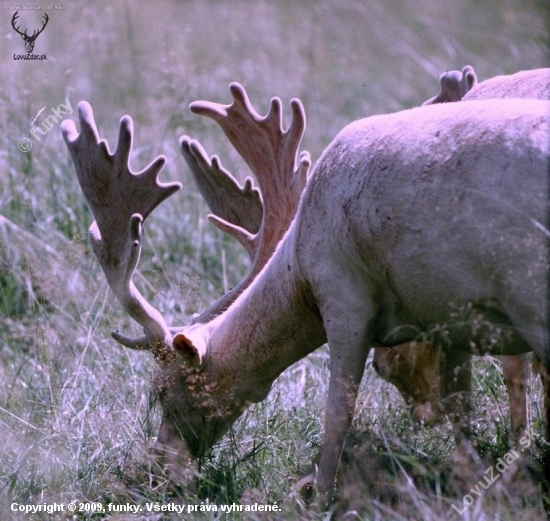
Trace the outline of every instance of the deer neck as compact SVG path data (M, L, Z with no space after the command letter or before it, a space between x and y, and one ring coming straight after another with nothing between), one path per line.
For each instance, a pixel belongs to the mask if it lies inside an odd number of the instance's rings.
M211 367L217 373L218 383L226 379L228 387L234 391L238 388L253 402L261 401L267 394L273 382L288 366L302 358L326 342L326 336L321 319L307 283L301 278L299 266L294 259L292 233L289 233L265 267L255 280L226 311L204 326L209 330L206 344Z

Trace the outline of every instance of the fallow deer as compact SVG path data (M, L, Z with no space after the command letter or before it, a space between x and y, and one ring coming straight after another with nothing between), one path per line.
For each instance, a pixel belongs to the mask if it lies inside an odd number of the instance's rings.
M373 367L380 376L398 389L409 409L413 421L416 426L429 426L444 420L444 412L441 402L439 359L438 349L428 342L413 342L388 348L374 347ZM529 376L529 360L527 354L511 356L501 356L503 380L508 394L510 421L510 439L515 446L527 428L527 392ZM541 362L534 356L532 363L534 374L540 375L543 386L544 401L549 400L550 380ZM469 415L468 404L464 411L464 415Z
M380 376L396 386L409 406L415 423L428 425L441 419L442 410L440 406L439 359L437 349L428 343L415 343L394 347L389 350L382 348L375 348L373 366ZM542 99L550 99L550 68L521 71L512 75L494 77L479 83L474 69L467 65L460 71L447 71L440 76L440 93L423 104L427 105L465 100L511 98ZM504 381L508 391L510 407L511 437L515 444L525 430L527 423L526 391L529 372L529 361L527 355L518 355L511 357L502 357L502 366ZM549 389L550 377L535 357L532 362L535 372L541 376L544 390ZM546 409L550 408L550 394L545 392ZM463 413L468 415L468 406Z
M496 76L479 83L473 67L466 65L461 71L455 70L445 72L439 77L440 91L438 95L429 99L422 104L427 105L460 101L469 101L479 99L499 99L514 98L537 99L550 99L550 68L545 68L519 71L513 74Z
M89 104L79 103L80 134L71 120L63 123L62 130L83 190L96 219L90 230L91 243L113 290L128 311L145 329L145 337L133 340L118 334L115 338L126 346L152 350L160 364L155 383L165 409L158 442L181 453L182 460L199 457L226 432L249 404L264 399L279 373L329 340L331 374L325 424L325 440L318 469L312 478L319 493L328 494L334 485L342 449L353 414L356 394L371 344L396 345L416 338L422 331L430 331L444 350L449 371L463 362L462 350L476 349L491 352L496 346L490 341L494 328L501 332L497 349L512 353L534 350L548 365L550 354L547 344L548 172L550 138L550 102L518 100L507 102L489 100L460 104L437 105L360 120L347 126L325 150L308 179L295 217L264 268L230 305L218 315L186 327L172 328L138 293L131 280L139 256L142 224L151 211L180 185L159 183L157 178L165 159L158 158L140 174L133 174L128 165L132 136L131 119L122 118L117 150L112 155L99 137ZM233 115L247 108L240 85L231 85L234 101L231 106L196 101L191 108L218 121L230 139L247 146L247 129L230 123ZM186 137L180 141L183 153L202 157L195 142ZM460 417L454 393L448 393L447 411ZM268 132L280 132L279 121L266 125ZM464 426L455 421L457 438L462 438ZM272 152L254 150L271 163ZM281 151L287 150L283 136Z

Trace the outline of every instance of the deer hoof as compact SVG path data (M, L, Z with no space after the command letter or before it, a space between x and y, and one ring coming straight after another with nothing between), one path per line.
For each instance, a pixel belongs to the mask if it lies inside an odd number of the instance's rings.
M315 496L315 474L312 473L302 478L296 483L295 488L296 491L304 502L307 504L311 504L314 500Z

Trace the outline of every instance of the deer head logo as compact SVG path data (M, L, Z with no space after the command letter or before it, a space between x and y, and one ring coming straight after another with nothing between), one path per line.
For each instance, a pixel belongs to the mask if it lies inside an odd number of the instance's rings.
M48 15L44 12L44 19L43 23L42 28L38 30L34 30L32 35L27 35L27 29L23 34L19 29L20 25L16 27L16 25L18 14L17 10L13 17L11 22L12 26L17 33L20 34L24 41L27 54L31 54L33 51L36 39L41 33L44 29L47 24L49 19Z

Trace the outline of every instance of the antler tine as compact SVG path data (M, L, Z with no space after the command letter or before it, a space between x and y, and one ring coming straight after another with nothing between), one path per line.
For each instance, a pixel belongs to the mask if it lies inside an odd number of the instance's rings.
M292 121L289 127L285 132L282 128L282 107L281 100L277 97L273 98L267 115L263 118L257 113L251 103L244 87L238 83L232 83L229 88L233 98L233 104L227 105L205 101L198 101L191 103L190 108L194 113L209 117L218 123L229 140L257 177L260 184L262 173L267 169L281 170L282 164L272 161L281 159L282 152L286 152L285 161L291 165L289 172L293 172L296 165L296 153L304 133L306 124L305 112L301 101L295 98L291 101ZM271 165L267 160L272 160Z
M12 18L11 24L14 30L19 34L23 36L26 36L26 30L25 33L22 33L19 29L20 26L17 26L15 25L18 20L19 14L17 10L16 12Z
M47 25L49 18L47 14L48 13L44 13L44 19L43 24L41 29L37 30L33 30L33 34L31 37L31 38L35 38L44 30L46 25Z
M464 92L463 96L469 92L472 88L476 86L478 82L477 75L473 67L468 65L466 65L462 70L463 88Z
M143 223L149 214L166 198L181 189L180 182L162 183L158 181L158 176L167 158L159 156L141 172L132 172L129 165L133 134L133 121L128 115L121 119L118 141L115 152L111 155L106 140L100 140L91 107L86 101L78 104L81 132L77 132L74 122L67 120L62 123L61 130L74 164L80 186L95 218L89 230L90 242L112 290L127 312L144 328L148 343L144 344L143 339L134 340L114 332L113 337L125 346L137 349L150 349L162 360L170 353L172 336L161 314L145 300L133 283L132 279L141 251Z
M251 258L253 258L255 245L254 238L260 227L262 219L263 207L259 189L253 186L253 180L249 176L245 181L244 186L240 185L232 175L222 166L218 156L213 156L210 160L199 142L191 139L187 136L183 136L179 141L180 149L189 167L201 194L212 212L208 217L210 221L223 231L237 239L239 243L243 246Z
M311 161L308 152L301 153L297 166L297 152L306 127L305 111L299 99L291 100L292 120L288 130L282 129L282 104L279 98L273 98L267 116L261 117L254 109L244 88L239 83L231 83L230 88L234 103L226 105L205 101L194 102L189 106L193 112L209 117L218 123L229 140L248 165L256 177L262 194L264 209L262 225L255 238L253 270L254 276L267 261L287 229L295 214L306 180Z

